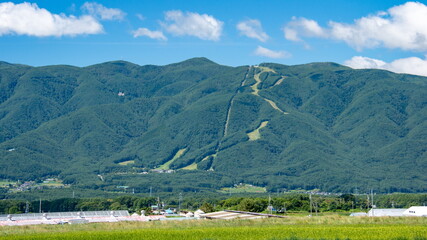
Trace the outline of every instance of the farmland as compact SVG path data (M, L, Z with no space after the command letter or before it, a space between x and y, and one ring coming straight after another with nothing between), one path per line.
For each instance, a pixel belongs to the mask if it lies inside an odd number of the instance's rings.
M331 215L321 217L291 217L284 219L233 220L232 221L208 220L174 221L138 222L130 222L77 225L45 225L18 227L0 227L0 239L296 239L415 239L419 240L427 239L427 218L354 218L345 216Z

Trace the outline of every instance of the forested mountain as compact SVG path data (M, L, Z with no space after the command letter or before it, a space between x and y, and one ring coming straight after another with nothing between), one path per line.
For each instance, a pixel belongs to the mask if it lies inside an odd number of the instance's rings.
M108 190L123 185L141 189L153 186L162 191L184 191L213 190L239 183L245 183L264 186L273 191L298 188L309 189L318 188L325 191L349 191L374 188L384 192L404 191L408 192L427 191L427 108L427 78L378 70L355 70L333 63L315 63L293 66L265 63L258 66L231 67L219 65L205 58L195 58L183 62L162 66L141 66L122 61L109 62L81 68L70 66L57 66L35 67L0 62L0 179L32 180L55 176L75 186ZM176 170L171 173L160 173L168 170Z

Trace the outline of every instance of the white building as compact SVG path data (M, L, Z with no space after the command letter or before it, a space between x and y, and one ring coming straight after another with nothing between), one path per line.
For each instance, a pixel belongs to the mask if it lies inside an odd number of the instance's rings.
M194 217L199 218L202 216L200 215L206 214L200 209L196 210L194 213Z
M142 216L136 215L130 216L128 210L119 210L115 211L93 211L71 212L62 212L40 213L13 214L5 215L0 215L0 226L28 225L47 224L62 224L66 223L71 224L85 223L102 222L109 222L132 221L146 221L159 220L167 217L164 216Z
M355 213L351 213L350 216L354 216L359 217L363 216L367 216L369 215L365 212L353 212Z
M376 208L372 209L368 212L368 216L371 217L381 217L388 216L397 217L404 216L403 213L404 213L406 209L398 209L394 208L388 209L374 209Z
M414 216L423 217L427 217L427 206L413 206L408 209L404 211L403 215L406 216Z
M249 219L268 218L274 217L277 218L285 218L285 216L268 214L259 213L251 212L237 211L229 210L225 210L223 211L213 212L205 214L201 214L202 219L203 218L210 219L220 219L224 220L237 219Z

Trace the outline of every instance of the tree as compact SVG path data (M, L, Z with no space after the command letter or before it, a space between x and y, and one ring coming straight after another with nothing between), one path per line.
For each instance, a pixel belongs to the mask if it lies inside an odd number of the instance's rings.
M267 206L267 203L265 199L261 199L257 198L258 199L245 198L240 202L238 206L238 210L244 211L255 212L261 212L265 210Z
M212 204L205 202L200 208L202 211L206 213L213 212L215 211L214 206Z
M11 214L15 214L22 213L21 210L20 212L18 206L11 206L13 207L9 208L8 213Z

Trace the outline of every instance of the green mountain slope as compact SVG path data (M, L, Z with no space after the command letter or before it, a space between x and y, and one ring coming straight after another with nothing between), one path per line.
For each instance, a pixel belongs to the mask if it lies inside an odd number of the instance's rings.
M66 182L84 188L111 190L123 185L144 190L152 185L161 191L186 191L213 190L243 182L266 187L271 191L300 188L308 189L319 188L325 191L348 191L374 188L380 191L426 191L427 143L426 108L427 78L375 70L355 70L332 63L318 63L290 66L269 63L258 66L231 67L219 65L205 58L197 58L178 63L164 66L140 66L122 61L109 62L82 68L67 66L31 67L0 62L0 179L31 180L57 175ZM160 172L174 169L173 174Z

